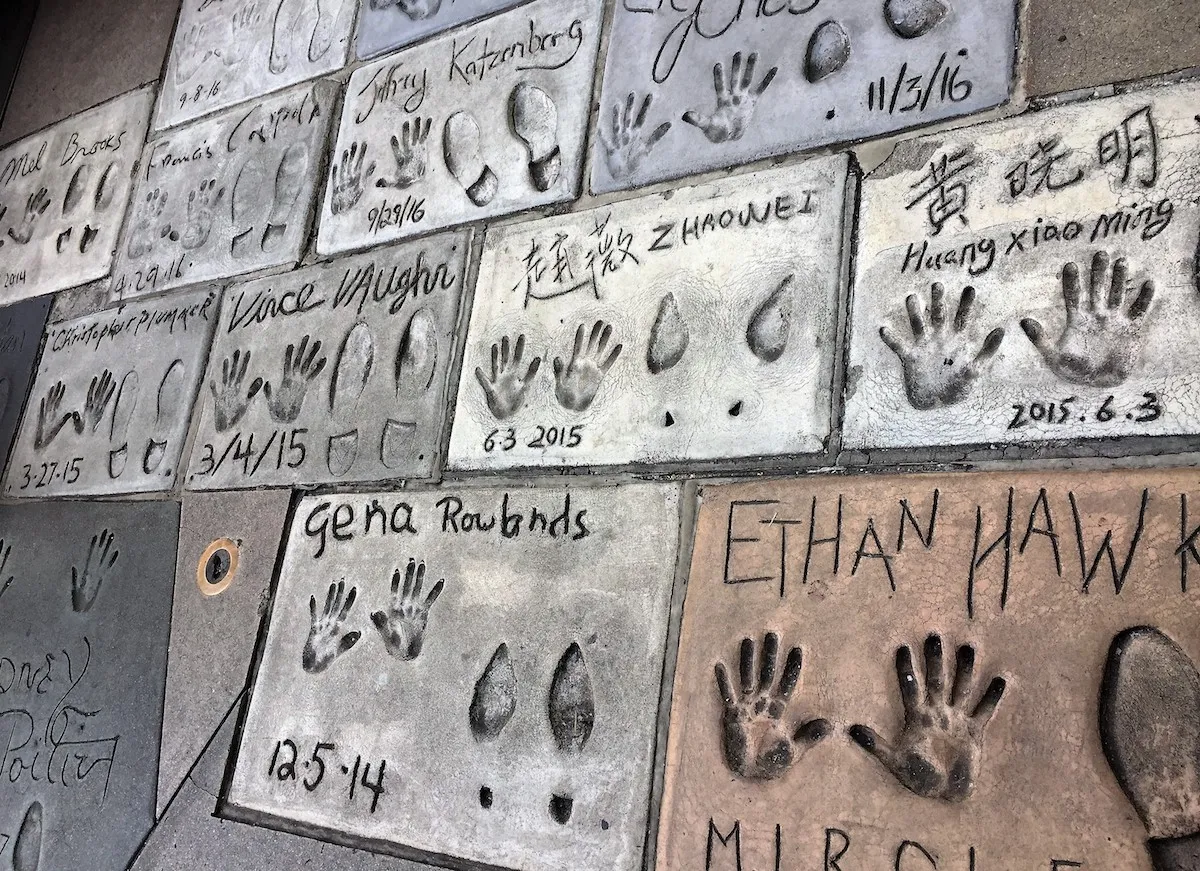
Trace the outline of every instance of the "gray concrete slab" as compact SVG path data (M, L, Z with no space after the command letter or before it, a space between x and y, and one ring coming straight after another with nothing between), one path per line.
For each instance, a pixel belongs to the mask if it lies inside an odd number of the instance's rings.
M430 478L439 467L445 427L447 383L456 348L455 335L471 234L457 232L227 288L205 382L200 423L187 476L188 488L210 489Z
M145 87L90 109L0 150L0 303L11 302L68 288L107 276L112 265L113 255L132 187L131 179L145 134L153 98L153 88Z
M7 459L33 377L51 298L47 297L0 308L0 470Z
M622 0L617 6L609 40L597 133L594 137L591 186L596 192L618 190L767 157L880 135L975 112L1001 104L1008 98L1014 62L1015 4L1010 0L978 0L968 3L939 0L890 0L886 3L851 0L761 0L753 4L727 4L716 10L704 2L666 3L659 0Z
M274 566L287 517L290 494L284 490L275 492L188 494L183 498L173 601L158 783L157 814L161 813L246 685L260 622L266 608Z
M159 78L165 58L180 0L92 0L83 4L77 0L38 0L35 20L0 128L0 143L11 142Z
M238 0L214 3L203 0L189 0L183 3L155 111L154 129L162 130L340 69L347 62L357 0Z
M680 489L672 485L630 484L620 487L477 488L305 498L296 510L228 796L232 811L338 833L380 850L406 851L419 858L436 854L504 868L632 871L642 868L660 688L680 528Z
M1016 444L1051 440L1200 433L1200 343L1196 342L1200 175L1200 82L1081 103L913 141L899 149L863 183L852 305L843 445L849 449L974 444Z
M135 184L131 207L114 266L111 289L112 299L130 299L186 285L296 264L304 251L337 87L333 82L318 81L255 101L160 135L146 143Z
M12 869L52 868L67 871L122 871L153 824L155 776L160 736L174 550L179 517L177 504L150 502L120 504L76 503L0 507L0 587L5 618L0 624L0 686L3 690L4 792L0 804L0 858Z
M849 160L839 155L630 200L594 210L499 228L488 233L481 262L459 387L448 465L458 470L723 460L820 452L830 431L832 376L837 308L847 274L844 248Z
M337 254L477 220L573 199L579 192L602 9L594 0L538 0L528 5L494 16L358 68L347 86L318 233L317 251L324 255Z
M520 4L523 0L360 0L359 24L356 40L356 54L359 59L367 59L416 42L440 32Z
M145 305L132 304L48 327L39 366L5 476L4 495L21 498L166 492L172 489L180 467L192 409L216 318L217 296L214 290L202 287Z

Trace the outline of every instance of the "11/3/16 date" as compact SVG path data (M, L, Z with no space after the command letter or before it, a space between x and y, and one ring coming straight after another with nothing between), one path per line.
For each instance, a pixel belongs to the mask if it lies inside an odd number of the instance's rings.
M1051 425L1094 422L1105 424L1115 420L1124 420L1142 424L1158 420L1164 412L1161 394L1154 392L1144 392L1140 403L1126 410L1119 407L1115 395L1108 395L1098 407L1091 408L1081 405L1078 397L1072 396L1048 402L1015 403L1011 406L1014 412L1007 428L1011 430L1022 428L1032 423L1042 423Z
M297 742L290 739L277 740L266 776L282 783L299 781L306 792L313 793L324 783L332 783L337 777L337 772L346 777L348 803L353 803L357 793L368 792L372 795L369 813L373 814L376 810L380 799L385 792L386 759L379 760L376 779L371 783L372 762L364 762L361 755L355 755L353 765L338 762L337 747L335 743L318 741L313 747L310 755L304 758ZM330 780L326 780L327 773L332 773ZM303 774L302 778L297 771L298 767Z

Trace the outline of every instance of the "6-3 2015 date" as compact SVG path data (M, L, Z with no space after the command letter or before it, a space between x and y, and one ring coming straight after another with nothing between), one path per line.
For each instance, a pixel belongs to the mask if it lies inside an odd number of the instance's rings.
M1011 404L1014 413L1008 425L1009 430L1019 429L1033 423L1042 423L1052 425L1096 422L1104 424L1116 420L1124 420L1140 424L1150 423L1159 419L1164 411L1162 395L1155 392L1143 392L1141 402L1127 409L1119 407L1115 396L1110 394L1097 407L1089 408L1082 404L1077 396L1071 396L1048 402L1037 401Z
M584 427L583 423L570 426L551 426L535 425L532 437L527 439L529 432L519 434L514 427L505 427L492 430L484 437L483 448L487 454L496 451L506 452L511 450L521 443L526 447L543 449L555 447L572 448L578 447L582 443Z

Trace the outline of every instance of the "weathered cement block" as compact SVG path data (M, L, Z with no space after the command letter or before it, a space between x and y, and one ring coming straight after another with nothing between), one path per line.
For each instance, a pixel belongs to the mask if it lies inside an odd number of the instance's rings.
M672 705L657 867L663 871L704 868L994 868L1189 869L1200 829L1200 787L1194 773L1200 749L1200 635L1194 615L1200 600L1196 470L1063 474L1049 473L831 477L704 488L684 610Z
M317 826L379 851L447 857L530 871L570 868L633 871L642 867L660 687L680 528L680 490L676 486L633 484L613 487L486 488L305 498L297 507L229 791L229 811L255 822Z
M447 383L456 345L455 336L470 240L469 232L441 236L227 288L207 374L201 423L188 473L189 488L210 489L430 477L438 467L443 441Z
M597 135L593 144L592 190L611 191L838 142L847 142L969 114L1007 101L1013 72L1016 20L1013 0L825 0L771 0L714 6L703 2L665 3L658 0L624 0L616 5L606 62Z
M131 178L146 134L154 88L147 86L113 99L0 149L0 303L8 303L65 289L108 275L131 190Z
M355 71L348 85L321 214L316 250L325 255L355 250L468 222L573 199L579 194L602 7L592 0L539 0L389 56Z
M359 59L366 59L410 44L442 31L520 4L524 0L360 0L358 32L356 39L356 53Z
M1200 82L1085 102L907 143L864 181L852 305L844 442L848 448L954 445L1200 432L1200 343L1195 341L1200 243L1200 123L1195 114Z
M51 301L49 297L0 308L0 470L8 456L32 380L44 329Z
M4 492L8 497L34 498L169 491L173 487L181 462L193 405L216 318L217 298L215 291L203 287L142 306L131 304L48 327L43 352L5 477Z
M0 694L3 698L3 790L0 794L0 859L11 869L53 868L68 871L122 871L152 826L170 612L171 578L180 509L173 503L142 502L121 504L71 503L0 507L0 595L5 618L0 624Z
M154 128L161 130L340 69L347 61L356 5L355 0L228 0L216 3L205 0L184 0L155 112Z
M333 82L321 81L285 91L160 135L145 146L126 225L112 278L111 295L117 301L155 293L181 286L296 264L306 243L337 86Z
M488 233L474 300L449 455L451 467L575 466L717 460L821 451L828 433L836 307L845 279L843 243L849 159L835 156L632 200L589 211L506 227Z
M247 685L254 645L269 596L272 575L287 516L290 494L285 491L246 493L189 494L183 499L173 600L157 796L157 817L161 814Z

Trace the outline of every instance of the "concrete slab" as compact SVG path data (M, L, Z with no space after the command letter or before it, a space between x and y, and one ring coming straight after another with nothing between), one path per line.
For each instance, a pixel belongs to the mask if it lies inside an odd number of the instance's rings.
M266 610L273 570L287 518L290 492L189 494L183 499L171 622L171 635L158 780L157 813L159 817L246 685L262 615Z
M488 233L473 305L448 461L452 468L488 469L721 460L821 451L830 428L830 400L836 312L845 273L843 250L849 166L844 155L731 178L574 214L500 228Z
M523 7L503 13L358 68L348 84L321 213L316 250L323 255L340 253L578 197L602 8L592 0L538 0Z
M228 809L240 818L331 833L369 849L526 870L642 868L660 686L680 526L678 487L630 483L621 487L488 488L305 498L296 509L231 784Z
M1029 8L1027 89L1031 95L1039 96L1159 75L1200 65L1200 6L1190 0L1150 0L1128 5L1097 4L1091 0L1031 0Z
M149 502L119 504L73 503L1 507L0 604L6 618L0 624L0 688L3 701L5 789L0 804L0 856L11 869L53 868L68 871L122 871L152 826L169 624L171 577L179 516L177 504Z
M143 87L68 119L0 150L0 302L5 303L46 294L107 276L112 265L114 251L131 190L131 179L145 135L154 89Z
M481 18L520 4L524 0L360 0L359 22L356 43L356 54L359 59L368 59L389 51L406 46L447 29Z
M844 443L849 448L1036 442L1057 439L1193 433L1200 432L1199 345L1194 339L1200 206L1200 123L1195 114L1200 82L1072 105L915 141L900 149L863 184L853 295Z
M431 477L439 467L445 427L447 381L457 345L454 340L470 242L469 232L441 236L227 288L206 379L202 415L187 479L189 489L218 489Z
M114 300L127 299L201 282L296 264L304 251L337 85L323 80L284 91L161 135L146 143L112 277L111 294Z
M598 192L628 189L649 183L783 154L890 133L994 107L1008 100L1012 77L1016 21L1013 0L978 0L969 4L947 0L894 0L866 4L856 0L761 0L753 4L727 4L718 11L699 1L680 5L659 0L621 0L614 15L604 74L598 134L593 144L591 189Z
M4 465L10 450L33 377L51 298L46 297L6 307L0 309L0 468Z
M356 0L242 0L214 3L203 0L187 0L181 9L154 117L154 129L162 130L340 69L348 59Z
M657 867L661 869L806 868L1188 868L1200 824L1192 760L1200 747L1200 636L1193 615L1200 600L1195 541L1196 470L831 477L704 488L684 609L672 706Z
M192 409L216 318L217 296L210 288L197 288L145 306L132 304L48 327L39 366L5 476L4 495L19 498L165 492L172 489L179 470Z

